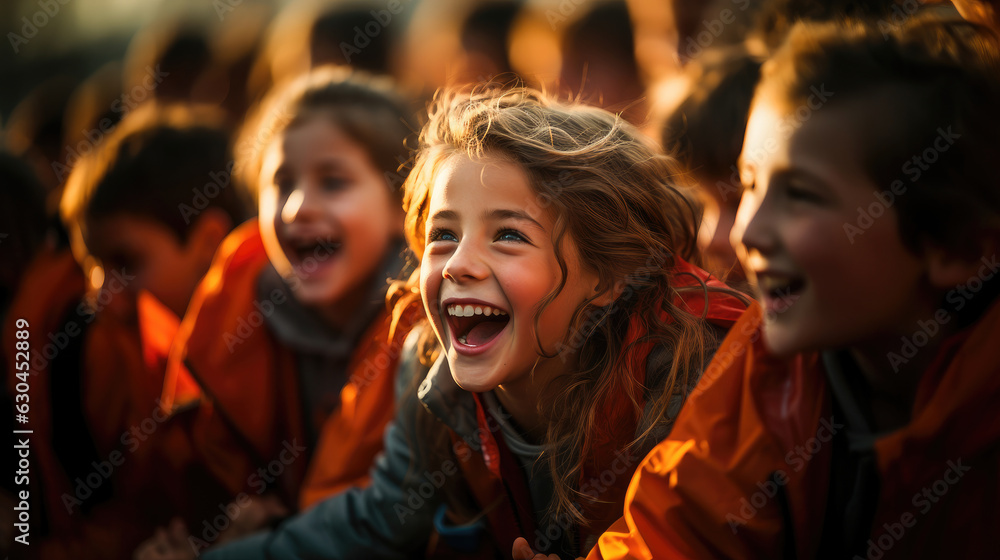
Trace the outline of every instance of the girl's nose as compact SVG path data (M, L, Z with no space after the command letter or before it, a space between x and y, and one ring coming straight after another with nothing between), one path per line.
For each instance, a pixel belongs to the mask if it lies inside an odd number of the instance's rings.
M444 278L460 283L482 279L488 275L489 270L478 251L468 243L459 243L459 246L446 263L442 273Z
M315 216L319 207L318 195L314 192L315 190L304 184L296 187L284 202L281 212L281 218L283 223L289 224L299 221L303 221Z

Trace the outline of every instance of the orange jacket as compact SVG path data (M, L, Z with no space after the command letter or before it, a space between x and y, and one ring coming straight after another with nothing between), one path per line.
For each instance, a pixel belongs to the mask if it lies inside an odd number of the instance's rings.
M831 396L817 355L811 354L780 362L767 354L761 340L761 310L755 305L735 325L676 422L673 432L646 457L629 486L624 517L602 536L589 559L658 558L811 558L817 556L824 521L831 463L830 426ZM1000 301L974 325L951 338L921 378L910 424L876 441L875 450L881 485L868 552L868 558L980 558L995 555L995 530L999 525L1000 419L995 412L1000 396L1000 355L995 336L1000 330Z
M69 251L45 251L36 258L26 274L10 311L12 319L23 318L29 322L31 365L28 424L32 465L31 480L32 522L44 520L49 530L43 535L36 525L34 551L40 558L129 558L134 546L161 522L149 506L156 501L147 491L155 487L150 481L161 477L153 473L159 444L148 440L165 436L170 430L160 429L158 437L140 432L141 442L128 431L151 415L162 380L168 345L179 320L148 294L140 295L136 312L141 326L124 324L107 314L91 315L81 302L85 288L84 277ZM53 429L54 396L65 391L74 392L69 407L80 409L82 425L69 442L64 434L58 450ZM70 474L61 459L94 452L96 464L77 465ZM14 348L16 327L12 320L4 335L4 347ZM91 452L80 448L79 433L84 433L94 442ZM19 378L11 374L7 381L7 390L14 395ZM55 361L65 364L57 373L52 367ZM102 494L102 503L92 504L91 499Z
M348 366L349 380L341 391L339 406L326 420L315 449L308 449L294 352L279 342L266 326L264 314L284 300L256 301L258 277L268 262L256 220L238 227L221 245L211 268L193 297L172 351L162 400L167 411L198 405L191 435L198 459L232 496L250 490L260 495L266 488L275 490L289 508L305 507L348 486L366 484L370 465L382 446L382 433L394 412L394 377L403 340L422 310L411 308L395 326L390 315L383 311L367 329Z
M538 527L529 490L529 481L498 430L496 421L485 408L479 395L475 395L481 453L473 453L468 448L468 435L452 433L454 447L467 459L458 462L478 506L488 513L491 546L507 555L515 538L524 535L530 542L543 538L554 541L560 538L564 528ZM596 493L600 502L584 505L584 515L593 522L589 528L575 527L579 546L596 538L619 516L632 473L638 467L639 457L632 458L636 452L624 450L622 445L633 440L639 419L632 417L631 408L624 395L618 395L602 405L601 417L608 419L606 432L593 435L582 460L579 488L582 493ZM709 292L707 304L703 292L698 290L677 296L673 303L697 314L704 312L708 323L728 329L746 309L742 301L726 293ZM674 283L678 287L694 286L701 281L712 287L725 288L724 284L710 277L706 272L676 257ZM621 357L620 366L645 380L647 358L655 345L651 342L627 346L631 350ZM642 339L646 332L639 319L633 316L625 338L629 342ZM455 557L455 552L439 539L434 538L431 547L431 557ZM485 552L482 548L468 557L492 557L493 552ZM661 312L662 318L667 319L665 312Z
M154 528L169 521L170 513L162 507L163 499L177 499L184 491L183 483L177 477L179 470L189 461L190 447L186 434L179 422L173 421L162 411L160 400L169 350L181 322L176 315L148 293L140 292L136 304L136 324L121 322L111 315L99 316L88 334L86 348L82 357L85 374L82 389L83 405L89 428L97 448L103 457L117 452L126 457L126 465L115 475L116 501L130 501L136 514L145 519L142 538L148 537Z

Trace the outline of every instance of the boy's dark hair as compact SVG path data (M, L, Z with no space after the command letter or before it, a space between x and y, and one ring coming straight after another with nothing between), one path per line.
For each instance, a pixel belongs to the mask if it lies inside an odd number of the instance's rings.
M847 19L858 20L869 20L876 26L880 20L884 26L891 26L902 17L910 17L919 10L926 9L923 5L927 0L776 0L769 0L764 2L756 16L753 33L772 51L781 45L797 22L823 23Z
M229 134L218 114L207 110L149 105L130 114L95 152L79 163L72 173L63 196L61 212L68 229L86 232L90 223L112 216L128 214L161 224L174 233L180 242L186 242L191 227L201 212L210 208L223 212L235 226L251 216L243 188L231 176L233 164Z
M259 191L259 176L265 151L272 141L284 131L319 115L328 120L364 149L376 169L382 173L395 196L401 198L400 188L408 173L409 150L405 141L417 128L408 103L396 93L390 79L342 68L325 67L315 70L269 95L243 127L237 149L237 173L256 195Z
M662 130L661 139L664 150L679 160L689 174L697 180L706 182L729 181L741 151L751 102L760 74L761 62L744 51L727 50L704 55L690 65L693 81L687 95L678 107L666 117Z
M902 241L917 255L927 243L978 259L983 239L1000 233L1000 168L995 160L1000 152L1000 37L988 28L962 20L917 17L888 30L874 24L844 23L797 25L780 51L764 66L757 98L786 103L789 108L803 107L820 87L829 93L827 104L836 105L864 97L893 100L872 106L864 117L865 126L860 151L865 154L864 168L881 191L906 189L893 197ZM928 163L915 163L926 154Z

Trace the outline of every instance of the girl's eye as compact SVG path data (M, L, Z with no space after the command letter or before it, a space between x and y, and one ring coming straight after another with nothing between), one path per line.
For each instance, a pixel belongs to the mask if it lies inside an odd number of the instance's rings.
M511 229L503 229L498 232L496 237L496 241L515 242L528 242L527 238L517 230Z
M321 182L322 187L326 191L336 191L341 190L347 185L347 181L341 177L324 177Z
M458 238L449 230L438 228L433 228L428 235L428 243L432 243L438 241L457 242Z

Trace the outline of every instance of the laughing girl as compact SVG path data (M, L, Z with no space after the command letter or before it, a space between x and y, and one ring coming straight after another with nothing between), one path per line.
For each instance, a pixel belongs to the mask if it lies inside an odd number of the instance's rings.
M419 381L386 436L386 451L375 467L372 487L338 494L262 539L222 549L210 558L239 557L403 558L419 552L450 557L493 557L507 554L516 536L527 535L538 549L569 556L584 550L620 513L627 483L641 456L669 431L674 417L723 334L744 309L743 302L696 265L694 210L670 183L672 161L649 148L630 125L603 110L560 105L531 90L518 89L444 95L432 110L404 196L407 240L422 264L401 289L400 307L419 297L427 313L427 327L413 349L421 364L410 373Z

